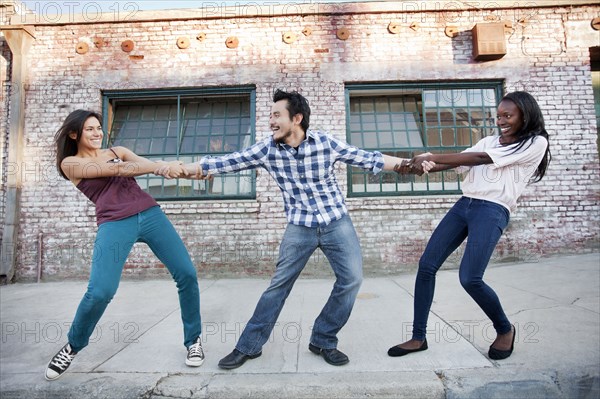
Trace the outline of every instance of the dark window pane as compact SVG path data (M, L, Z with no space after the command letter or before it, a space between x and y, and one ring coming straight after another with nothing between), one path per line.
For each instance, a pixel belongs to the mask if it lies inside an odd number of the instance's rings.
M183 154L187 154L192 153L195 148L194 146L197 139L193 136L184 136L181 143L181 153ZM204 152L206 151L201 151Z
M240 133L240 129L239 122L234 123L236 124L230 124L228 123L225 127L225 134L229 135L234 134L238 134Z
M169 121L165 120L159 120L154 122L152 129L152 136L155 137L163 137L167 135L168 129Z
M240 116L241 112L241 103L237 102L230 102L227 107L226 116L229 118L236 118Z
M150 146L150 140L146 139L138 139L135 143L135 145L133 151L138 154L149 154Z
M164 152L168 154L175 154L177 151L177 141L174 139L167 139L165 143Z
M218 103L213 103L212 112L213 113L211 113L213 117L225 117L226 105L225 103L216 102Z
M239 136L226 136L224 146L222 150L224 152L230 152L237 151L241 149L239 145Z
M134 120L142 119L141 118L143 106L131 106L130 108L129 106L129 111L127 117L127 119Z
M212 114L211 108L211 104L209 103L200 103L202 104L198 104L198 110L197 117L200 118L207 118L211 116Z
M123 139L125 140L121 140L118 144L113 144L123 146L127 148L131 149L135 147L135 140L131 139Z
M185 117L186 119L191 118L196 118L198 113L199 104L197 103L191 102L193 103L187 103L185 106Z
M134 122L128 121L123 124L123 127L120 136L130 137L133 138L137 137L139 128L139 122Z
M183 147L187 150L181 152L188 153L207 153L212 152L208 147L208 145L209 141L207 136L198 136L195 138L195 142L193 146L185 147Z
M163 105L165 106L157 106L155 109L155 115L154 119L157 120L166 120L170 119L171 114L170 109L171 107L167 105Z
M167 140L165 139L156 139L156 138L151 140L151 144L150 148L149 153L154 154L160 154L165 152L165 145Z
M147 120L151 121L154 120L156 111L156 107L154 106L146 106L148 107L143 107L142 112L141 119L143 120Z
M138 137L143 138L148 138L153 136L153 122L140 122L139 127Z

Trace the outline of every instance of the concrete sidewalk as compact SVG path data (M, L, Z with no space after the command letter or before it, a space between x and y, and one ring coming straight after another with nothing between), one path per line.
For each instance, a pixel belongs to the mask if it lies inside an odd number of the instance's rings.
M331 366L308 350L310 328L331 290L332 280L301 279L296 283L262 356L230 372L217 368L218 361L232 350L261 293L268 285L268 280L252 279L200 280L206 362L199 368L186 367L176 288L171 280L124 281L96 330L90 345L78 355L67 373L57 381L46 382L43 375L47 363L66 341L68 328L86 286L85 282L18 284L0 287L1 344L0 349L0 398L403 398L600 398L600 253L539 259L535 262L489 267L485 279L497 292L510 319L517 328L515 353L504 361L491 361L486 354L495 334L492 325L459 284L456 270L439 271L435 300L429 320L429 350L400 358L387 357L388 348L409 338L411 329L414 274L365 279L351 318L339 335L339 348L350 356L350 364L340 367Z

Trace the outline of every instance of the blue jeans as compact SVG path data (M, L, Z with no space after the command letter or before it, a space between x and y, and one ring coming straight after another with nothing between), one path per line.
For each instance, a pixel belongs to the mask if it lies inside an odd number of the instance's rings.
M411 338L421 341L425 339L427 322L434 294L436 273L447 258L469 236L459 268L459 278L462 286L492 321L497 334L504 334L511 331L511 325L504 312L496 294L483 280L483 275L495 248L509 220L509 213L506 208L498 204L488 201L462 197L457 202L444 217L433 233L420 260L415 285L413 333Z
M184 333L184 344L187 348L201 333L200 303L197 276L196 271L186 248L180 237L158 205L132 216L121 220L106 222L99 226L94 247L90 278L87 290L79 305L68 335L69 343L74 351L78 352L88 345L90 337L95 327L117 290L126 259L135 242L144 242L167 268L176 282L178 290Z
M253 315L247 324L235 348L244 354L251 355L259 353L269 337L286 300L296 280L315 250L319 247L327 258L336 276L336 280L329 298L314 324L310 341L313 345L325 349L337 348L337 334L346 323L350 315L362 281L362 256L359 241L350 217L346 216L333 222L326 226L313 228L288 224L279 251L279 259L270 285L260 298Z

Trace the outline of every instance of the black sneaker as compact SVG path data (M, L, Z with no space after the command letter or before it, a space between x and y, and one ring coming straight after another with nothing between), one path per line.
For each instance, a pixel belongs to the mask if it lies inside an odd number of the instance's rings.
M72 349L68 343L52 358L52 359L49 363L46 370L45 374L45 378L50 381L58 379L68 368L73 360L76 354Z
M193 367L198 367L202 365L204 361L205 357L202 346L201 341L201 336L199 336L192 345L190 345L188 349L188 353L185 361L186 365Z

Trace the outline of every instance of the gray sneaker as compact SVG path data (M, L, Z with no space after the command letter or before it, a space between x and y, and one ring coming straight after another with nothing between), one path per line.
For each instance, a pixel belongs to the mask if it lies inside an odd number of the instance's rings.
M185 363L189 366L194 367L198 367L202 365L204 361L205 357L202 346L201 341L201 335L194 342L194 343L188 347L188 351Z
M58 379L68 368L73 360L76 354L72 349L68 343L51 359L48 365L45 374L45 378L50 381Z

